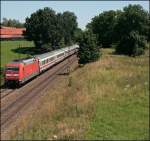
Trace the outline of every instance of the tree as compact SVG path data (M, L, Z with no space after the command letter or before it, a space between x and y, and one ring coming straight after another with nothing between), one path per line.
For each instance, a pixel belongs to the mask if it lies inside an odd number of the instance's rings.
M148 27L148 13L139 5L129 5L128 7L124 7L123 11L119 17L116 25L115 30L117 37L116 37L119 43L117 47L116 48L116 53L130 55L130 56L133 55L133 56L142 54L143 52L144 54L145 44L145 39L149 40L148 39Z
M62 20L63 18L62 22L63 20L62 27L64 29L63 32L65 44L66 44L70 45L74 39L74 35L78 25L77 22L77 18L74 13L67 11L65 11L62 15Z
M11 27L21 28L24 27L24 24L20 22L18 21L20 20L11 19L3 18L3 20L1 24L2 26Z
M30 18L28 18L27 16L25 25L26 29L26 32L24 33L27 39L29 40L33 40L37 48L38 47L42 47L46 49L52 50L55 43L56 33L57 32L56 29L56 14L54 10L48 8L44 8L43 10L41 9L32 14Z
M102 43L102 47L110 47L113 42L114 38L114 28L116 23L117 13L116 11L110 10L111 11L106 11L93 18L91 24L90 22L87 26L88 29L92 30L93 33L97 35L98 40L98 44L101 45Z
M149 13L148 25L146 31L147 31L146 34L146 39L149 43L150 41L150 15Z
M74 14L75 13L67 12L62 13L64 14L58 13L56 14L54 10L51 9L46 7L47 8L41 9L32 14L30 18L26 18L26 22L25 24L26 30L25 35L28 40L33 40L36 46L36 47L45 49L49 51L52 50L59 48L63 47L62 46L70 44L73 38L74 32L75 31L77 26L76 17Z
M130 5L126 7L124 7L123 11L120 15L117 22L115 29L116 34L117 32L118 38L119 39L123 36L125 36L129 34L130 32L135 31L139 31L137 32L141 35L145 35L144 36L148 34L148 25L149 19L148 12L145 11L142 7L143 6L137 5Z
M100 53L99 48L97 45L97 43L96 36L90 31L87 31L83 32L81 37L79 41L79 53L78 51L79 63L81 64L85 64L90 62L95 61L100 57Z
M78 27L75 31L74 36L74 42L77 42L78 43L82 35L83 31L79 28Z

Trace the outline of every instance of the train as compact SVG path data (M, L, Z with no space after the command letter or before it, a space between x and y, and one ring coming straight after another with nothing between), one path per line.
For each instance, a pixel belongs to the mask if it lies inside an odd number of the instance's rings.
M38 55L36 55L31 58L24 59L14 60L11 62L5 65L5 74L4 72L5 84L7 85L14 84L14 83L18 85L19 86L24 83L37 76L51 67L56 64L60 62L66 58L78 52L78 50L79 46L76 44L74 45L60 49L58 49L53 51Z

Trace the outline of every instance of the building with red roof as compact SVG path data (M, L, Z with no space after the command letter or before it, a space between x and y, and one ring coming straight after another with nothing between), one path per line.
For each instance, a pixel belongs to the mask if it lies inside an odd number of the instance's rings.
M11 39L15 38L13 39L18 38L24 38L23 33L26 29L24 28L19 28L11 27L7 27L1 26L0 29L0 38L3 39Z

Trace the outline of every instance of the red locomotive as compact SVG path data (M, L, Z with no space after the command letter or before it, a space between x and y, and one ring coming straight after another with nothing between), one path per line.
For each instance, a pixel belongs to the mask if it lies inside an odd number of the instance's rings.
M20 60L16 60L6 65L5 74L5 82L8 83L8 82L10 83L15 81L17 83L21 84L25 82L35 76L39 74L40 70L39 69L38 59L31 58L31 59Z
M14 83L14 82L20 85L21 84L22 84L34 77L38 75L45 70L49 68L53 65L61 61L65 58L77 52L79 47L78 45L74 45L70 47L68 47L54 51L39 55L37 55L32 58L25 59L19 60L14 60L13 62L9 63L5 66L5 83L7 84Z

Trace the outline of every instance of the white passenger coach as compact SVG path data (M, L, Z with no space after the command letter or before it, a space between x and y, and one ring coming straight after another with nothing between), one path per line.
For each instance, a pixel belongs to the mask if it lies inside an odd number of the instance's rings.
M38 58L39 62L40 72L41 72L47 69L53 65L59 62L65 58L77 52L79 47L78 45L73 45L65 48L59 49L58 50L47 53L45 53L40 55L36 55L35 58Z

